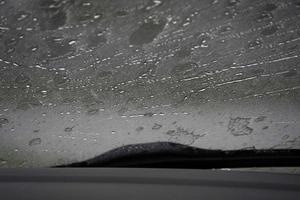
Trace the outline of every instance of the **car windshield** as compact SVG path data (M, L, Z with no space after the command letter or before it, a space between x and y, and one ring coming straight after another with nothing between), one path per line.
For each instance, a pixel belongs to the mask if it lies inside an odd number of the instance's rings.
M295 0L274 0L270 1L248 0L103 0L0 0L0 167L39 167L61 165L89 159L108 151L125 145L155 142L172 142L205 149L233 150L248 149L300 149L300 77L299 73L300 53L300 2Z

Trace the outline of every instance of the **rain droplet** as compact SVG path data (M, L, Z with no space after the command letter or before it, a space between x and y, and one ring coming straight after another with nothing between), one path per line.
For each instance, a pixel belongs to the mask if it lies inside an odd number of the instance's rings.
M228 0L228 6L237 6L240 2L240 0Z
M47 95L47 91L46 90L42 90L41 92L43 95Z
M248 48L250 49L254 49L258 48L262 46L262 41L260 39L256 39L256 40L248 42Z
M36 46L32 46L31 49L32 53L33 52L37 51L38 47Z
M141 126L141 127L136 128L136 131L139 132L143 131L144 129L145 128Z
M115 15L121 17L125 16L129 13L128 12L124 10L120 10L116 12Z
M20 16L17 17L17 21L21 21L28 17L30 15L26 13L22 13L18 15Z
M260 14L257 18L257 22L261 22L269 20L271 20L273 17L272 13L271 13L264 12Z
M91 3L89 2L84 2L83 1L82 6L91 6Z
M129 43L133 45L140 45L147 44L153 41L158 34L162 31L165 25L166 24L162 21L161 21L157 23L155 22L148 22L143 24L136 30L132 33L129 39Z
M155 123L152 128L152 130L157 130L161 128L163 126L160 124Z
M224 26L219 29L219 34L223 35L224 34L228 33L229 32L233 29L233 27L229 25L225 26Z
M2 126L9 123L9 120L5 118L1 117L3 118L0 118L0 128L2 128Z
M9 54L14 52L15 50L15 48L9 48L6 52Z
M7 161L1 158L0 159L0 164L2 165L7 164Z
M149 4L146 8L146 10L149 10L154 8L157 7L162 4L162 1L160 0L154 0L150 3Z
M267 28L266 28L262 30L261 34L266 36L274 34L278 29L279 28L275 25L272 26Z
M73 128L74 127L67 127L63 130L66 132L72 132Z
M75 40L71 40L71 42L70 40L68 44L71 45L76 44L76 41Z
M41 144L41 138L35 138L31 140L30 140L28 144L30 145L28 146L32 146Z
M102 15L94 15L94 19L99 19L101 16Z

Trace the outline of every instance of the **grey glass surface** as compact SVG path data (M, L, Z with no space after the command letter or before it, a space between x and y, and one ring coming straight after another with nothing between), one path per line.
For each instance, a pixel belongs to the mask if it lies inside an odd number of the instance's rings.
M269 1L247 0L190 0L186 1L178 0L84 0L0 0L0 167L36 167L64 164L90 158L122 145L158 141L170 141L202 148L217 149L249 149L300 148L300 77L299 72L300 52L300 2L291 0Z

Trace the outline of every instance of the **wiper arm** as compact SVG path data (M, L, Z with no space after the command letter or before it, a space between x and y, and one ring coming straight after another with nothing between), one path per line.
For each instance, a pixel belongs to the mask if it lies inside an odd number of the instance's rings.
M175 168L198 169L227 168L254 167L275 167L300 166L300 150L294 149L259 150L252 149L223 151L224 150L214 150L202 149L175 143L163 142L159 142L155 143L150 143L130 145L124 146L107 152L101 155L88 160L67 165L59 166L57 167L119 167L142 168Z

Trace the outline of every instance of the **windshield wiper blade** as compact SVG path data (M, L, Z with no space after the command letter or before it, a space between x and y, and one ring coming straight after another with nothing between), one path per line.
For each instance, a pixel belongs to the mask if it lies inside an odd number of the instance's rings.
M257 150L253 149L231 150L227 151L221 150L216 150L202 149L181 144L166 142L158 142L154 143L150 143L129 145L114 149L91 159L84 161L56 167L119 167L142 168L174 168L197 169L228 168L253 167L277 167L300 166L300 150L296 149L279 149Z

